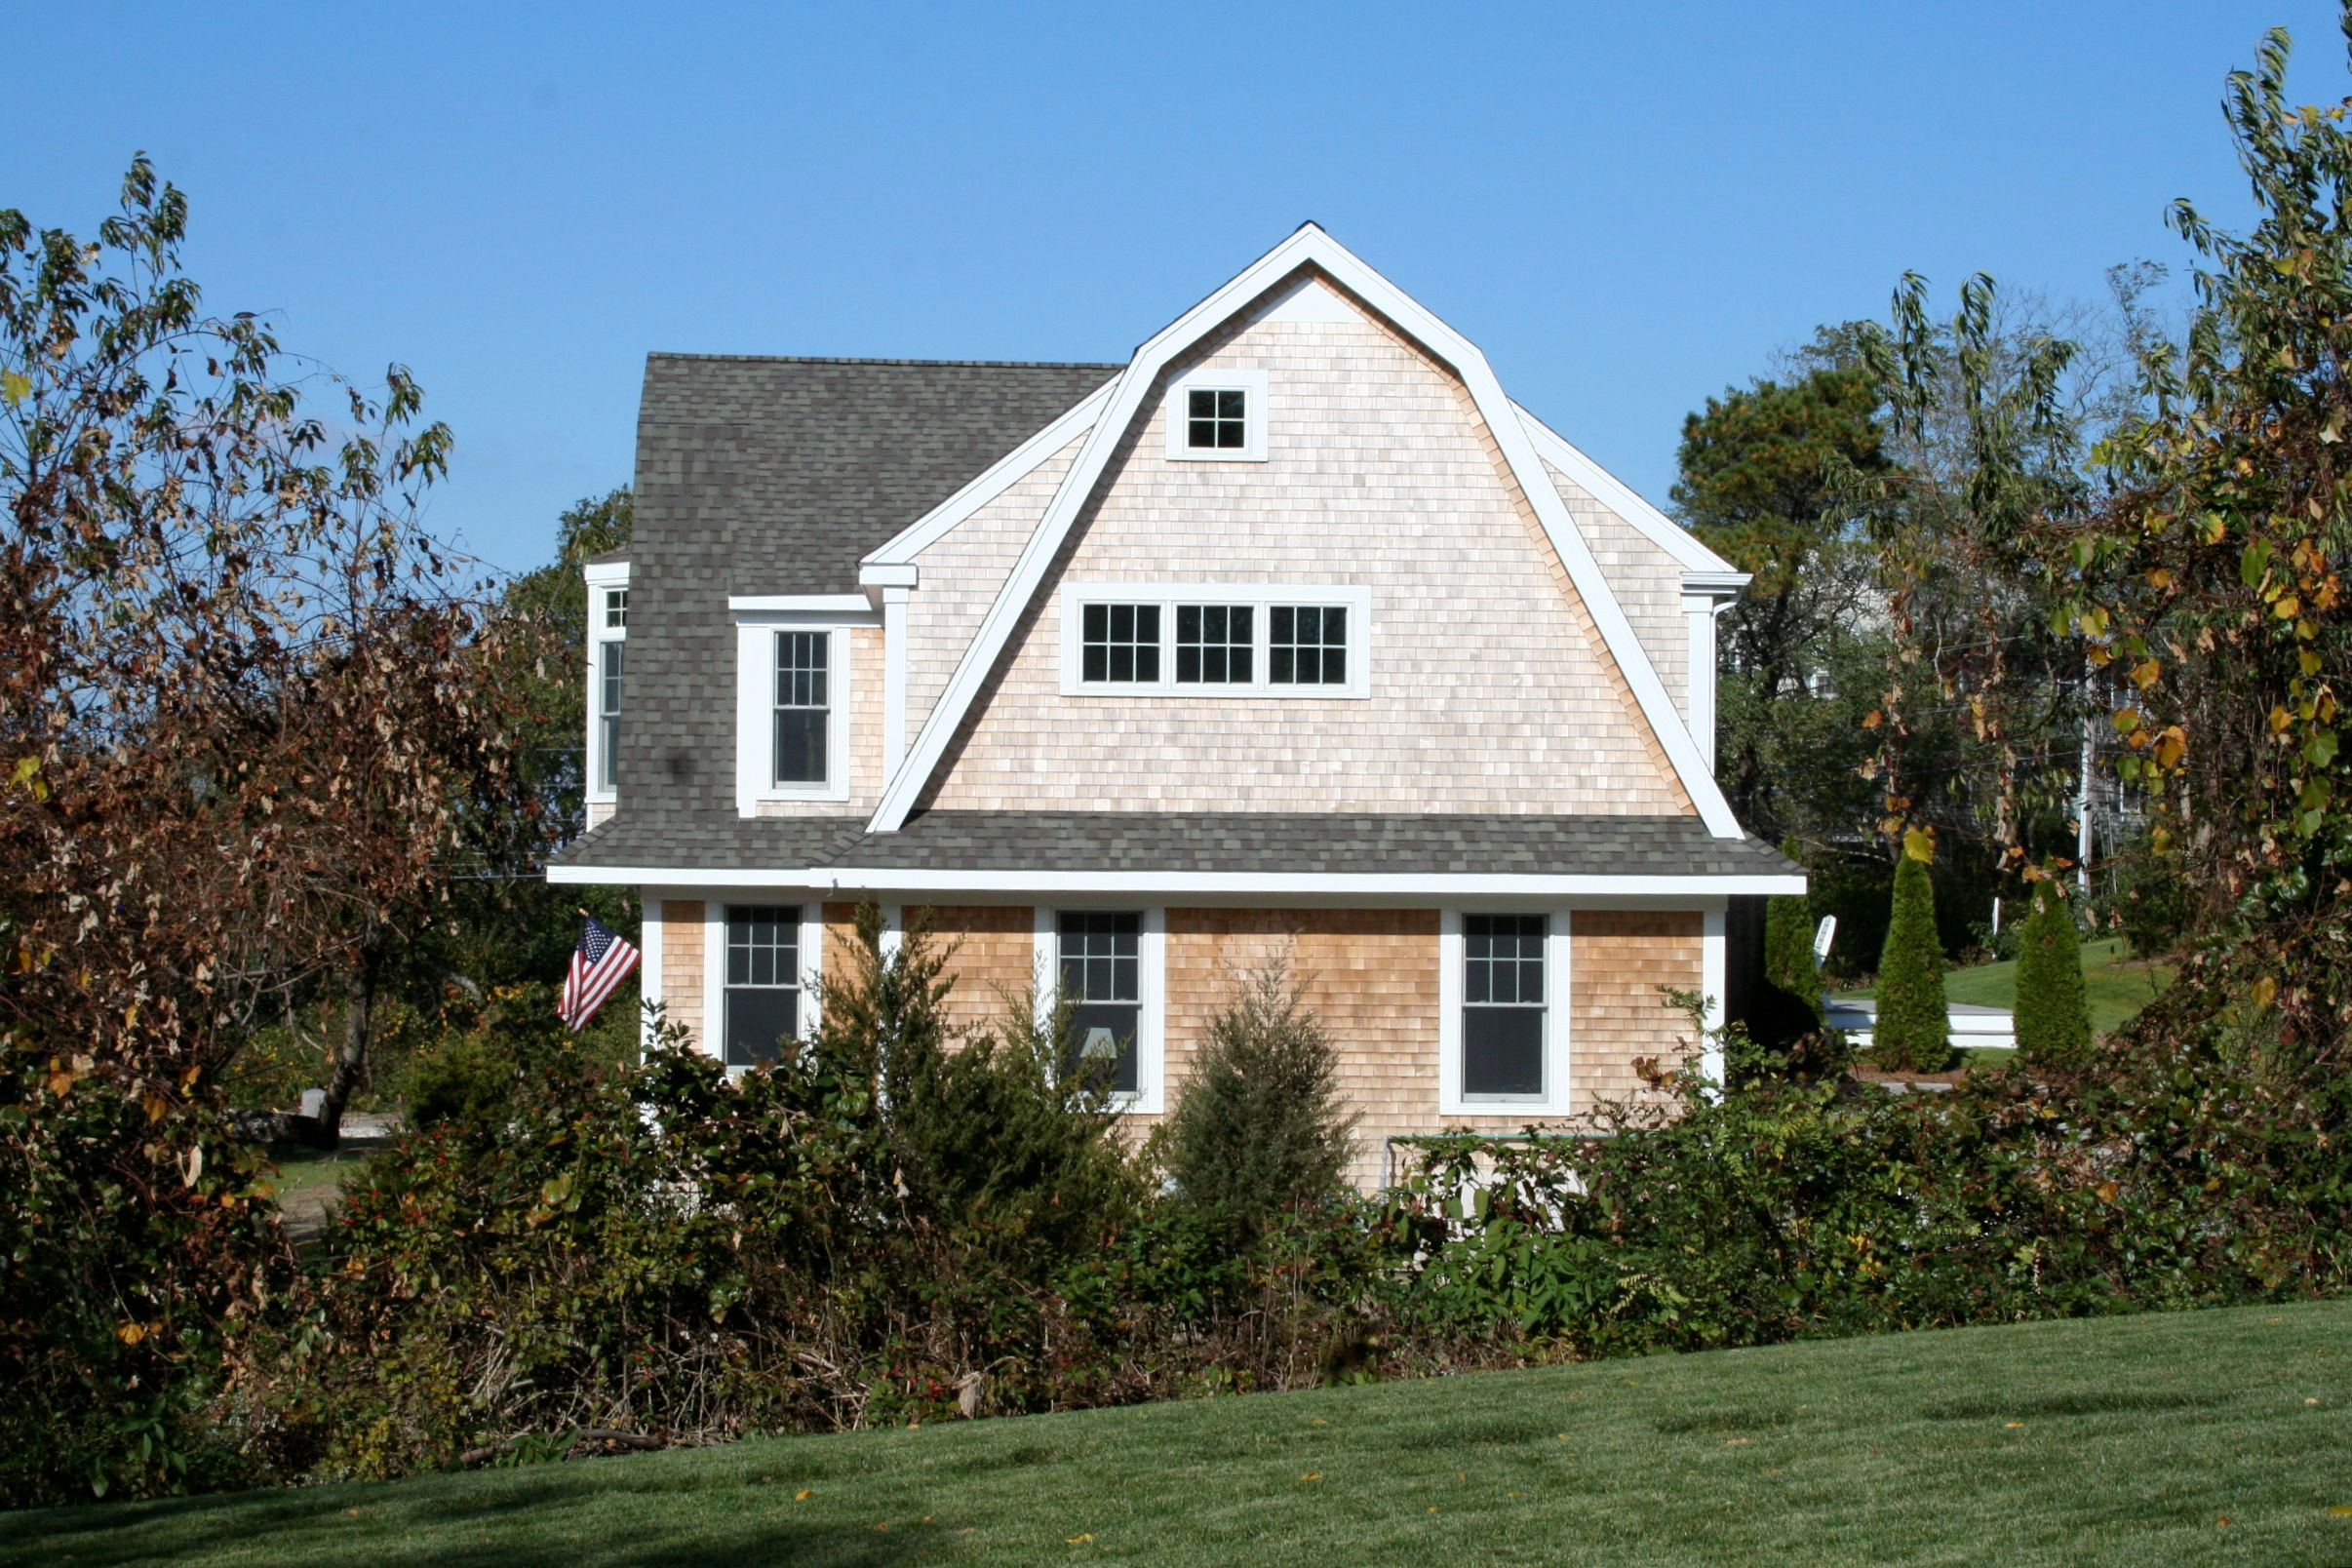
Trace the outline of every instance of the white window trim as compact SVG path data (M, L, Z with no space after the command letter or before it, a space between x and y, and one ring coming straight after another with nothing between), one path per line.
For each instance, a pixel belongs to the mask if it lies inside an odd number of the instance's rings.
M824 934L822 894L814 890L762 890L756 895L729 899L723 890L710 890L704 896L704 1025L697 1047L725 1065L727 910L730 903L741 906L797 904L802 912L799 926L801 976L798 1015L800 1033L805 1037L818 1026L820 1011L817 991L822 974ZM729 1078L740 1077L749 1067L726 1068Z
M1166 454L1170 460L1193 462L1262 462L1267 460L1268 375L1264 370L1224 370L1203 368L1182 377L1171 386L1165 408ZM1241 390L1244 394L1244 446L1239 449L1197 449L1187 446L1188 393L1194 390Z
M752 817L761 804L787 802L846 802L850 793L850 732L853 711L851 624L837 615L798 612L738 613L736 624L736 793L739 815ZM828 632L828 777L823 784L778 784L773 780L772 723L776 636L783 631Z
M1124 1114L1161 1115L1167 1102L1164 1064L1166 1001L1165 909L1099 899L1048 906L1040 904L1034 908L1034 946L1038 1018L1041 1024L1050 1020L1059 1000L1059 915L1094 909L1140 913L1139 955L1139 986L1142 994L1136 1043L1138 1091L1109 1097L1114 1108Z
M587 566L583 569L587 600L586 657L587 662L583 786L585 802L609 804L617 801L617 788L601 786L597 781L606 774L601 703L603 644L626 641L626 626L608 629L605 624L605 595L610 591L628 591L630 567L625 562ZM624 707L626 702L626 679L624 666Z
M1373 646L1370 587L1340 584L1072 581L1060 588L1061 693L1068 696L1110 697L1143 694L1202 698L1363 699L1370 697L1369 669ZM1160 608L1160 681L1090 684L1081 680L1082 608L1088 604L1153 605ZM1348 682L1340 685L1277 685L1270 681L1271 609L1290 606L1343 608L1349 612ZM1253 613L1253 681L1246 683L1180 683L1175 679L1176 607L1187 604L1250 607Z
M1515 1117L1532 1120L1569 1116L1573 1097L1571 1024L1572 972L1570 968L1572 911L1566 908L1520 909L1460 906L1440 910L1439 956L1439 1117ZM1463 1092L1463 1008L1464 921L1466 914L1537 913L1547 917L1545 951L1545 1095L1538 1097L1466 1097Z

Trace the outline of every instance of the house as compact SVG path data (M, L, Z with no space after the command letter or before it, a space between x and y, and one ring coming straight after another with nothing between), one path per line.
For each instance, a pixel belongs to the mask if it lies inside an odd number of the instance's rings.
M1150 337L1124 364L1002 364L652 355L639 424L634 543L591 565L591 830L554 861L551 881L632 886L644 900L644 992L729 1065L754 1064L813 1019L812 982L837 964L858 901L875 900L894 923L916 907L957 949L959 1017L980 1022L1010 993L1067 996L1139 1128L1167 1111L1233 969L1286 948L1341 1055L1370 1181L1393 1134L1570 1122L1698 1047L1660 987L1705 993L1718 1012L1745 970L1729 956L1744 913L1804 881L1777 852L1744 837L1711 778L1714 619L1746 580L1505 395L1479 350L1312 223Z

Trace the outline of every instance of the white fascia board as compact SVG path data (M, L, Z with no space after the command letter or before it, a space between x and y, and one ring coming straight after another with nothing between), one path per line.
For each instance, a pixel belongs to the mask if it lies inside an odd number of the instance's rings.
M1514 403L1513 408L1541 455L1638 531L1674 557L1689 571L1735 571L1733 565L1708 549L1692 534L1530 412Z
M873 612L873 601L864 593L850 594L761 595L730 595L727 602L729 612L735 615L779 613L864 614Z
M1691 907L1693 901L1738 896L1802 894L1807 880L1799 873L1701 876L1460 874L1052 872L1030 870L962 870L835 867L700 869L558 866L547 868L548 882L560 885L593 885L657 882L709 887L778 887L829 892L1054 894L1186 897L1301 898L1386 903L1468 898L1645 900L1666 907Z
M1680 580L1681 590L1686 598L1697 597L1722 602L1717 608L1725 608L1752 579L1752 574L1730 568L1720 570L1710 569L1684 570Z
M914 564L866 562L861 564L858 575L859 586L865 589L889 588L912 589L919 585L919 569Z
M1291 272L1313 264L1422 342L1461 376L1699 814L1716 838L1741 839L1742 829L1536 453L1527 429L1478 349L1318 227L1310 222L1143 344L1115 382L1080 450L874 813L868 831L895 832L902 826L1023 613L1148 391L1168 362Z
M867 575L874 567L911 567L918 555L1057 453L1072 441L1092 428L1118 378L1115 377L1024 442L925 515L861 559L860 582L897 585Z
M630 562L589 563L582 568L585 584L592 588L627 586L630 578Z

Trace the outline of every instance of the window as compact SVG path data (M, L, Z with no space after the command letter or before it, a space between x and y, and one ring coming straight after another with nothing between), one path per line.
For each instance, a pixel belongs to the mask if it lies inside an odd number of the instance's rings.
M1461 1088L1464 1099L1524 1100L1546 1097L1546 961L1547 919L1540 915L1468 915L1463 918L1462 1039Z
M1187 393L1187 447L1192 450L1212 449L1240 450L1246 445L1247 392L1243 389L1192 388Z
M1149 692L1199 696L1368 698L1369 590L1355 585L1227 583L1069 583L1061 588L1062 691L1074 695Z
M801 987L801 910L795 906L730 906L726 909L724 1001L724 1062L732 1069L777 1060L786 1041L800 1034Z
M1348 685L1348 609L1340 606L1280 606L1270 608L1269 676L1275 685L1341 686Z
M1179 605L1176 608L1176 679L1179 684L1248 685L1252 683L1254 607L1243 605Z
M1171 389L1165 409L1167 457L1181 461L1264 461L1267 455L1268 378L1263 371L1220 369L1197 371L1180 379Z
M628 589L607 589L604 594L604 612L603 623L605 628L614 630L625 629L627 622Z
M776 663L773 705L773 781L779 785L823 785L828 781L830 753L828 679L831 638L828 632L782 631L776 635Z
M1059 997L1072 1004L1072 1058L1063 1064L1064 1073L1100 1078L1102 1088L1129 1096L1140 1092L1139 1040L1142 1025L1142 916L1132 912L1067 912L1059 916L1058 948Z
M1160 678L1160 607L1156 605L1088 604L1082 608L1081 661L1083 680L1089 684L1156 684Z
M625 642L618 639L606 639L599 644L597 722L599 730L596 786L602 793L615 790L615 762L618 747L625 649Z

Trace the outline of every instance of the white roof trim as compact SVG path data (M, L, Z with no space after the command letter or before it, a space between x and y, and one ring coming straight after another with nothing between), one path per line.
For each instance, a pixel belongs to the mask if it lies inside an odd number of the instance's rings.
M1516 403L1512 406L1542 456L1639 532L1672 556L1689 571L1737 572L1737 568L1705 546L1691 533Z
M583 566L584 582L591 588L624 586L630 581L630 563L625 560L617 562L590 563Z
M862 559L862 566L912 565L919 554L1053 456L1078 436L1091 429L1102 407L1107 403L1119 377L1114 377L1009 452L929 512Z
M1151 385L1167 363L1289 273L1312 263L1416 337L1462 378L1698 812L1717 838L1744 836L1705 762L1542 465L1529 434L1480 351L1315 225L1310 222L1143 344L1115 382L1080 450L888 786L868 826L871 832L894 832L904 823L1026 608Z
M581 885L609 884L760 888L782 887L843 891L1019 894L1307 896L1354 898L1545 897L1634 897L1678 898L1803 893L1807 884L1802 873L1683 876L1596 874L1549 875L1459 873L1431 874L1168 872L1054 872L1024 870L861 869L856 867L691 869L671 867L607 867L556 865L546 871L550 883Z

